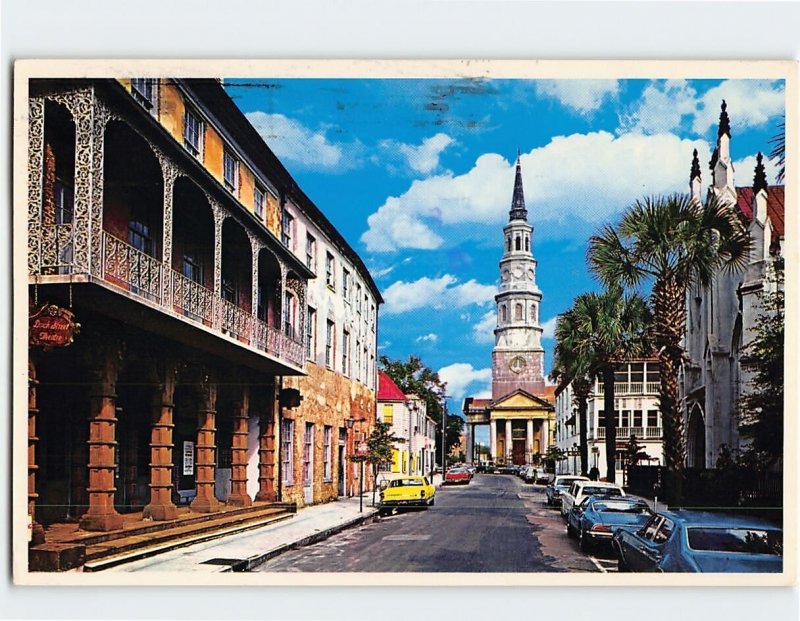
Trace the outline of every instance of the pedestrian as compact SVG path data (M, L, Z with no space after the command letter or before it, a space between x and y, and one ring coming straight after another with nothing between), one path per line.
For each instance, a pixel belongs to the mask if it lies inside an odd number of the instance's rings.
M599 469L595 466L594 466L590 469L589 474L589 478L593 481L597 481L599 478L599 473L600 475Z

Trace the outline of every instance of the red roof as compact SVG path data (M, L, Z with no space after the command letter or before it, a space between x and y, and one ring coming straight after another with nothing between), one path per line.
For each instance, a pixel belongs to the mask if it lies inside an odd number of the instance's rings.
M386 373L382 371L379 371L379 385L377 399L380 401L407 401L405 394L402 391Z
M488 407L492 403L492 399L478 398L474 398L471 403L471 407Z
M784 237L784 186L771 186L767 188L767 213L773 229L778 237ZM737 194L737 205L741 212L746 216L748 220L752 220L753 188L751 187L736 188Z

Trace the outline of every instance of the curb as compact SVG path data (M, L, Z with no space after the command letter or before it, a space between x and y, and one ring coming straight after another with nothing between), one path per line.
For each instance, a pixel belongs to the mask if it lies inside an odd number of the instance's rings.
M286 543L271 549L263 553L252 556L223 570L222 573L251 571L271 559L289 550L310 545L326 539L344 530L372 520L378 515L378 509L373 509L344 522L314 533L295 541Z

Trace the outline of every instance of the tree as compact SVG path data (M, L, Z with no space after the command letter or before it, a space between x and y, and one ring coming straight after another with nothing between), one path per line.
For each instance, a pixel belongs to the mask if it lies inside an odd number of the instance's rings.
M581 331L584 324L573 307L558 317L555 332L556 344L554 351L553 369L550 376L553 381L557 381L563 386L571 383L574 402L578 410L580 442L581 475L586 476L588 471L587 412L592 383L591 378L592 362L584 348L586 341L585 334Z
M549 445L547 451L543 457L545 467L545 471L550 471L555 472L556 468L556 463L567 459L567 452L555 445Z
M743 436L749 440L749 445L744 450L743 459L754 464L762 470L773 470L782 471L783 447L784 373L784 348L785 326L784 295L782 289L772 293L762 295L761 310L754 339L745 346L742 362L752 375L748 385L749 389L740 400L740 429Z
M579 333L573 337L583 339L579 346L581 354L587 357L591 377L598 376L603 383L605 420L606 479L611 482L615 482L616 440L617 418L615 414L615 372L620 363L635 358L639 358L652 352L649 330L652 317L646 300L636 293L624 294L620 286L616 285L602 293L585 293L576 298L573 307L576 320L580 323Z
M785 174L785 116L784 119L777 125L779 132L768 141L774 146L769 155L770 160L775 160L777 168L776 180L780 183L784 182Z
M382 465L391 464L393 456L394 443L403 440L395 436L392 431L392 425L381 421L376 421L374 428L367 441L368 453L367 452L366 462L371 464L373 473L373 482L377 479L378 468ZM373 505L375 504L375 486L373 483Z
M679 393L679 371L684 355L682 343L685 331L686 317L685 301L688 288L695 284L706 288L718 271L738 271L748 262L751 242L744 224L732 207L712 196L703 204L686 196L677 194L666 197L655 196L639 201L627 209L618 227L607 226L589 240L588 259L591 269L606 286L622 285L633 288L652 283L650 298L653 314L653 340L660 364L660 407L664 422L664 448L666 467L671 474L670 489L673 502L680 502L686 453Z
M436 459L441 460L442 415L446 406L446 398L445 394L446 384L442 382L437 373L424 364L418 356L410 355L408 361L393 360L383 354L379 360L382 369L405 394L415 394L426 403L427 414L436 424L437 429L436 440ZM452 449L459 444L464 422L460 416L447 416L446 443L445 441L446 452L449 456Z
M639 443L637 437L632 433L629 438L626 447L626 461L629 466L636 466L641 461L650 459L650 457Z

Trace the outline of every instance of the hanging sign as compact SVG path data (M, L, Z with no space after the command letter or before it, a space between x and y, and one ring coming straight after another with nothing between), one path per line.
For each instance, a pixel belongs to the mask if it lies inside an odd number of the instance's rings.
M45 304L33 312L29 317L29 344L47 349L66 347L72 343L75 335L80 329L80 324L76 323L72 312L53 304Z
M188 441L183 441L183 467L182 471L183 475L190 475L194 474L194 442Z
M367 457L368 453L368 447L367 443L363 442L362 442L358 444L357 451L357 456L360 457Z

